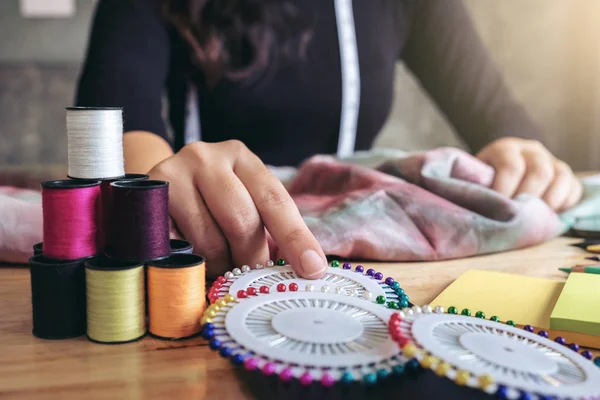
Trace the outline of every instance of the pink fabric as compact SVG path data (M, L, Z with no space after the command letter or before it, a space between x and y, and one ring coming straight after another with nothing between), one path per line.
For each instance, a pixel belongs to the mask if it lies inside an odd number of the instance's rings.
M37 243L42 241L42 220L41 197L39 192L32 190L9 187L0 187L0 262L19 263L25 263L33 254L32 246Z
M330 157L318 156L307 161L299 170L289 189L306 222L321 244L326 254L355 259L412 261L451 259L524 247L540 243L560 234L565 229L558 216L539 199L525 195L513 201L489 189L494 177L493 169L470 155L459 150L444 148L432 151L414 154L383 164L376 170L339 162Z

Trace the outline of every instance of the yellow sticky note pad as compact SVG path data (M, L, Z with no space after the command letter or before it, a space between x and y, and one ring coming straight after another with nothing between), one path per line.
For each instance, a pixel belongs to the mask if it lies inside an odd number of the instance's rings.
M497 272L477 270L469 270L458 278L431 303L432 306L441 305L446 309L451 306L455 306L459 312L464 308L469 308L473 316L478 311L483 311L487 318L495 315L499 317L501 321L513 320L519 325L531 325L538 328L545 329L550 329L550 315L559 297L564 286L564 282Z
M550 319L550 325L552 329L574 332L597 336L600 336L600 275L581 273L570 273L563 290L552 312Z

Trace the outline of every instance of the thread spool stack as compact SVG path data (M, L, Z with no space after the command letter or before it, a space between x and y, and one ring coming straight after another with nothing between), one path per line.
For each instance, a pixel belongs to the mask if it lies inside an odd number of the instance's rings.
M66 109L66 121L68 141L68 179L42 182L43 242L33 246L34 255L30 262L34 335L45 338L71 337L85 334L86 328L85 271L84 262L103 253L104 247L104 235L102 220L101 181L124 176L122 139L123 129L121 108L75 108Z
M44 235L43 242L33 245L34 256L30 260L33 319L33 334L41 338L54 339L68 338L86 334L91 341L108 344L124 343L141 339L147 332L146 311L149 315L153 334L164 339L177 339L196 335L200 329L200 318L205 306L204 286L205 266L203 258L193 254L192 245L185 240L169 240L168 182L150 180L146 174L124 174L122 140L123 129L121 108L75 108L67 108L68 160L68 179L42 182L42 198ZM146 290L146 271L151 286Z

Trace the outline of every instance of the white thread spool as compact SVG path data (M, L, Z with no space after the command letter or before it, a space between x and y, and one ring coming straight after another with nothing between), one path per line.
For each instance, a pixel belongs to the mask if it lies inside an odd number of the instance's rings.
M335 6L336 20L338 31L338 38L341 61L342 93L342 98L339 136L337 154L338 157L347 157L354 153L360 105L360 96L361 88L359 63L352 0L335 0L334 4Z
M66 121L68 140L68 174L69 178L90 179L104 179L121 177L125 174L123 152L123 125L122 108L101 108L71 107L67 108Z

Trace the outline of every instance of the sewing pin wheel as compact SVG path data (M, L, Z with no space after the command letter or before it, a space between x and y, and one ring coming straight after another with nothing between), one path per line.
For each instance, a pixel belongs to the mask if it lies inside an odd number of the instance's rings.
M304 291L292 292L288 291L237 299L228 294L209 307L202 320L203 327L202 336L209 340L211 349L252 371L258 370L265 375L275 375L285 382L296 378L304 386L317 381L328 388L337 382L348 383L360 381L371 386L392 375L403 373L407 360L401 356L397 345L389 335L387 323L391 315L391 310L356 297L339 295L330 293ZM407 368L418 368L418 363L413 360Z
M378 303L392 309L402 309L411 305L408 297L400 284L390 277L384 278L383 274L372 269L365 270L364 266L358 265L352 270L350 263L344 263L341 267L339 262L334 261L323 277L317 280L307 280L299 277L291 266L282 260L276 262L268 261L265 265L257 264L253 270L247 265L232 270L219 277L213 284L208 293L209 301L213 303L227 294L237 297L243 297L283 291L323 291L348 295Z
M508 324L482 318L483 313L477 312L479 318L464 315L446 314L442 307L427 307L427 312L413 312L414 308L394 313L390 319L389 332L398 343L404 356L417 358L422 367L432 369L437 375L446 377L458 384L481 389L490 394L494 394L501 398L516 399L600 399L600 369L589 360L591 353L584 351L581 355L576 352L578 345L568 347L561 337L554 341L547 339L548 334L544 330L535 335L531 326L520 329Z

